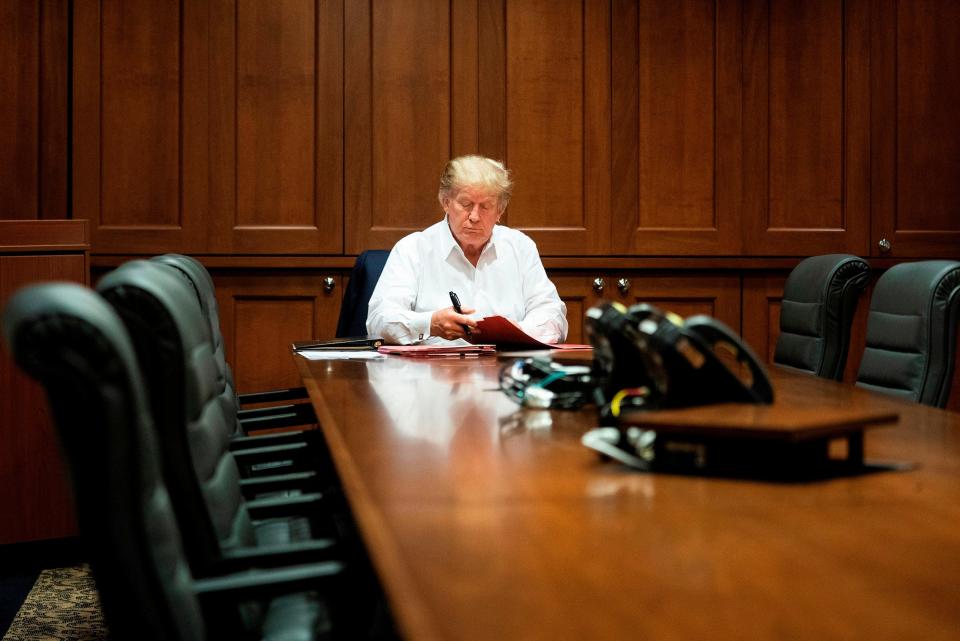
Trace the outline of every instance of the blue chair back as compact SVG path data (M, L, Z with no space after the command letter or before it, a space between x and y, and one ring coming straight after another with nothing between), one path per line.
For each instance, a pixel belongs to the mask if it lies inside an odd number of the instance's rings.
M358 256L350 275L349 283L344 294L335 337L344 337L363 336L367 334L366 325L369 301L385 265L390 252L386 250L366 250Z

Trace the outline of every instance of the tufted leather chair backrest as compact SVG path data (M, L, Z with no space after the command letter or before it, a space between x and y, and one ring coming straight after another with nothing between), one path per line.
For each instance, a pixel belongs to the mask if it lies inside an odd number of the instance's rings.
M833 254L806 258L793 270L787 280L781 306L780 331L773 362L812 373L823 378L841 379L847 358L850 329L858 298L869 280L869 264L857 256L845 254Z
M203 574L221 559L223 552L238 547L254 545L255 539L252 523L240 490L240 473L229 446L235 428L225 415L220 400L221 374L208 337L209 327L196 303L195 294L187 282L162 265L148 261L132 261L111 272L98 283L97 289L116 309L130 332L150 392L156 429L160 437L165 477L180 521L192 525L184 535L185 547L193 572Z
M243 433L236 420L239 404L233 372L225 356L225 345L220 323L219 310L214 282L206 268L195 258L180 254L163 254L149 260L169 266L189 284L201 307L203 317L208 324L209 334L213 347L214 355L221 377L218 381L218 392L226 419L238 434Z
M872 295L867 327L866 347L858 375L857 385L931 406L944 407L948 399L953 372L958 316L960 308L960 262L943 260L896 264L880 277Z
M44 386L71 474L80 529L91 556L91 562L112 638L124 639L200 641L205 636L204 622L192 586L192 577L183 553L179 531L160 472L156 440L144 384L128 332L112 308L95 293L79 285L60 283L37 285L17 293L7 305L3 323L7 341L18 364Z

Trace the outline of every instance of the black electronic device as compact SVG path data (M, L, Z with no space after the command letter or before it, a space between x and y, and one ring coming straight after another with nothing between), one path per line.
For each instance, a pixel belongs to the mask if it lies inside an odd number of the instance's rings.
M593 376L596 387L595 394L602 426L583 434L582 441L586 446L636 469L690 472L738 468L756 452L754 446L742 447L742 443L715 442L709 438L678 439L668 436L661 438L657 430L638 427L635 420L622 420L622 411L633 408L628 414L650 410L685 408L725 402L763 404L773 403L773 391L768 374L755 355L729 327L709 316L693 316L686 320L645 303L627 308L617 302L606 302L587 310L586 329L594 350Z
M590 367L583 365L563 365L546 358L524 358L515 361L503 367L500 372L499 379L500 388L513 400L524 407L543 409L575 409L592 400L593 384Z
M773 391L768 375L754 353L724 324L709 316L693 316L686 320L647 304L635 305L629 308L615 302L606 302L587 310L586 329L594 350L593 374L598 387L600 410L616 417L622 404L653 409L685 407L724 402L773 403Z

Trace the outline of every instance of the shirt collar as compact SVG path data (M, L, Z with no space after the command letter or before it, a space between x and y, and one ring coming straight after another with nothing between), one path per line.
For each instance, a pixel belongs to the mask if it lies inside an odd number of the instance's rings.
M442 232L440 238L441 247L444 256L449 257L452 252L456 249L462 256L462 251L456 241L449 226L449 220L445 214L442 226Z
M441 225L443 230L440 238L441 248L444 256L449 257L451 253L455 251L466 260L465 256L462 249L457 242L452 233L447 216L445 215ZM491 257L496 257L496 239L501 235L501 225L495 225L491 234L491 237L481 252L481 257L488 255Z

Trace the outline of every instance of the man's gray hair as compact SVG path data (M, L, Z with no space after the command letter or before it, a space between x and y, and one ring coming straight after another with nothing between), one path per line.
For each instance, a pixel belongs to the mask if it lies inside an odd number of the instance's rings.
M466 187L479 188L489 191L497 196L498 213L502 213L506 208L512 193L513 184L509 171L501 162L478 155L465 155L453 159L448 162L441 177L438 197L442 205L445 198L454 198L458 191Z

